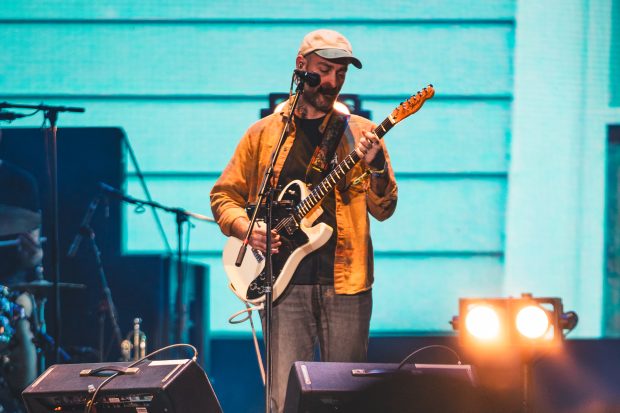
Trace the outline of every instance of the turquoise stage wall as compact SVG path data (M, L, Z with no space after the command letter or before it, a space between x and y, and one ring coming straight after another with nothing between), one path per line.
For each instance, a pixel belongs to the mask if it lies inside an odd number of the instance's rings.
M612 85L619 85L609 73L619 60L611 60L611 0L562 2L510 1L393 1L379 6L376 1L341 2L149 1L15 1L0 10L0 100L85 106L85 115L61 114L60 126L122 126L130 139L155 200L210 215L208 193L245 129L256 120L270 92L287 92L298 44L307 31L326 26L345 33L364 65L364 70L350 69L343 93L358 93L375 121L381 121L400 101L432 82L437 96L386 136L399 184L399 204L395 216L383 223L373 222L376 263L375 303L372 322L373 334L443 333L452 330L448 322L458 311L458 297L518 295L521 291L563 297L565 306L583 316L574 336L600 336L602 324L604 159L605 124L619 121L618 111L609 106ZM249 327L228 325L227 317L243 306L229 291L219 258L224 239L215 225L199 222L191 235L191 258L211 265L211 334L248 334ZM126 252L163 251L163 244L150 213L138 215L126 208ZM144 198L130 162L126 193ZM173 217L161 216L171 244L175 242ZM20 126L36 126L39 119L20 122ZM597 91L605 89L608 100L602 101Z

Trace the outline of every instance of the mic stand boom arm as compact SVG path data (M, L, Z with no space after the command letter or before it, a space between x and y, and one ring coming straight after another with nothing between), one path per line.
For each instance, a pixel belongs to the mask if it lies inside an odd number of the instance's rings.
M175 296L175 309L177 320L175 330L174 338L177 343L181 343L183 338L183 332L185 327L187 310L183 302L184 285L183 266L182 237L183 237L182 226L191 217L202 221L215 222L215 219L197 213L191 212L181 208L169 207L156 202L141 200L132 197L125 194L121 191L104 183L100 183L101 189L106 192L125 202L142 207L146 205L169 212L174 214L176 218L177 238L177 263L177 288Z

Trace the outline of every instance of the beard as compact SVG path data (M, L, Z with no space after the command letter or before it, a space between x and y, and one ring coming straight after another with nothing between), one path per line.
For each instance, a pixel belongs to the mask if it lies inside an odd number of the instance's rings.
M328 113L333 107L333 105L337 98L341 88L324 88L323 86L319 86L316 90L305 89L303 94L304 100L307 104L324 113Z

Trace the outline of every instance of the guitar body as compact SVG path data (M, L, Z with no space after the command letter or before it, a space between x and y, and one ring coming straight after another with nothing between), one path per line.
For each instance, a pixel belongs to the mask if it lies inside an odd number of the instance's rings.
M325 223L319 223L313 226L310 218L306 217L301 220L297 229L290 234L285 227L278 231L282 243L277 254L272 255L274 283L273 294L274 301L282 294L290 282L297 267L303 258L325 244L333 234L333 229ZM259 304L265 300L266 273L265 258L262 253L250 247L245 256L240 268L234 264L243 241L230 236L223 250L223 261L225 270L230 282L230 289L242 300L254 304ZM281 192L278 201L291 201L296 205L309 194L309 190L303 182L296 180L289 183ZM290 216L288 212L276 209L273 211L274 227L282 220Z

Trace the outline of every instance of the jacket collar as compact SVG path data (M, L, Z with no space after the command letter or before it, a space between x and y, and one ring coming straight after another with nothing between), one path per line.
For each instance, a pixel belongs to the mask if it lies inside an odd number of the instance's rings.
M290 115L291 110L291 106L293 102L293 96L290 96L286 104L281 112L279 113L283 122L285 123ZM329 122L333 113L341 114L333 109L326 114L326 115L323 121L319 127L319 133L323 133ZM295 127L294 122L291 122L291 130L294 131Z

